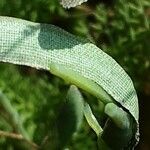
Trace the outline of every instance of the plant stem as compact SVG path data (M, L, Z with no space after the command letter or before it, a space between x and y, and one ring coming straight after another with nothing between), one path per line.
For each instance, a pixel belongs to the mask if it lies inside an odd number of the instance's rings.
M30 145L31 145L32 148L36 150L39 149L39 146L36 144L32 142L25 139L21 134L11 133L5 131L1 131L0 129L0 137L3 137L10 138L18 140L22 140L26 142Z
M17 132L21 133L21 134L25 139L30 140L28 133L27 133L22 124L22 122L20 118L18 113L15 108L14 109L10 102L8 98L0 91L0 103L5 110L9 115L9 117L11 121L15 127L17 131Z

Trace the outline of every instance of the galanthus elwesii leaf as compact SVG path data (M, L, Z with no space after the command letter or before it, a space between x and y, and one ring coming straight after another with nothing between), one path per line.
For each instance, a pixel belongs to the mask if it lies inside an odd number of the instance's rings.
M62 108L61 109L58 116L57 120L58 133L58 137L60 145L61 148L65 146L67 142L71 139L72 135L78 130L81 124L83 117L84 102L82 96L80 92L76 86L72 85L69 90L67 94L66 101Z
M82 3L88 1L86 0L59 0L62 2L60 2L64 8L68 8L75 7L82 4Z
M48 70L55 75L55 70L60 78L64 79L71 80L71 84L75 84L80 85L79 87L88 92L102 101L105 105L109 102L112 102L116 104L129 114L130 118L134 121L132 122L134 131L130 143L126 143L130 148L134 148L137 143L139 139L139 122L138 124L139 117L138 100L136 92L131 79L119 64L111 57L95 45L86 40L76 37L57 27L52 25L36 23L31 22L15 18L5 17L0 16L0 62L11 63L21 65L25 65L39 69L43 69ZM90 84L90 86L86 86Z

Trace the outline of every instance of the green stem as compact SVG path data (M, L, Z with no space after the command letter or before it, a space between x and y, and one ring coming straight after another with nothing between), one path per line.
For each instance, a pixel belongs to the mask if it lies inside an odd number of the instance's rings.
M105 104L112 102L114 102L112 97L99 85L91 80L84 77L78 73L72 70L67 68L68 67L57 63L53 63L51 64L50 65L50 72L55 75L62 78L63 79L70 82L71 83L84 90L88 92L99 99Z
M30 139L28 134L24 128L22 124L21 120L18 113L13 107L10 102L8 98L0 91L0 103L2 106L6 111L9 115L11 121L15 127L18 132L22 134L23 137L27 140L29 140Z

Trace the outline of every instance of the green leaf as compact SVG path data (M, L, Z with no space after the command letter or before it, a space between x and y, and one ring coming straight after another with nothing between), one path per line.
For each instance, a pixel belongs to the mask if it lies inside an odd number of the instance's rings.
M102 132L103 130L99 124L97 120L93 114L91 109L88 103L85 103L84 111L84 115L90 127L94 130L98 137Z
M78 130L81 124L83 116L83 112L84 104L83 98L80 92L77 88L77 87L72 85L69 90L66 98L66 102L59 113L58 118L57 124L58 130L58 135L60 146L61 148L65 146L71 138L74 133Z

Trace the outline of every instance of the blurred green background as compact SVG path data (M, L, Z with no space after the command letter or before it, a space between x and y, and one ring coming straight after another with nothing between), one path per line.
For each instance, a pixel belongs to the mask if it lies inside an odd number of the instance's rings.
M140 112L140 130L141 138L136 150L150 150L150 116L149 118L150 110L150 0L90 0L79 7L66 10L60 6L58 0L0 0L0 16L9 16L26 19L37 22L54 24L64 29L73 34L87 38L114 58L126 70L133 80L139 98ZM0 89L6 94L14 108L16 109L19 114L24 126L30 137L36 143L40 145L47 135L50 135L51 141L55 138L52 131L56 117L63 102L68 88L68 84L61 80L44 71L39 71L28 67L24 67L0 63ZM97 150L96 140L96 136L92 130L89 127L85 121L84 121L81 128L68 144L68 147L72 150ZM5 150L22 149L26 149L24 144L15 140L0 137L0 149ZM3 109L0 105L0 130L9 131L15 131L14 127L5 111ZM100 120L99 111L99 105L95 99L88 96L91 99L90 104L98 120Z

